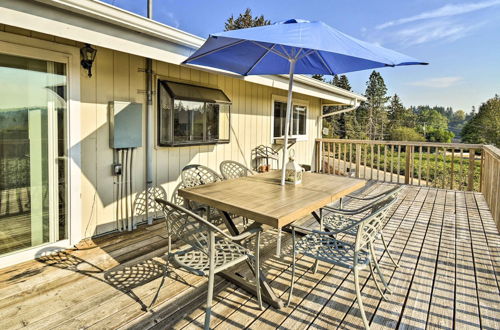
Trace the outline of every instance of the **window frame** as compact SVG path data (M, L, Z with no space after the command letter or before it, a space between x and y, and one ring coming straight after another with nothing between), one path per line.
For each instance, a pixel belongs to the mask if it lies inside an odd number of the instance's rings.
M301 106L305 107L305 134L295 134L289 135L289 138L293 138L297 141L307 141L309 137L308 138L309 130L308 126L309 112L309 108L310 106L309 101L306 100L293 98L292 101L292 117L293 115L293 106ZM284 139L284 135L277 137L274 136L274 127L275 119L274 110L275 112L274 106L275 102L287 103L287 97L282 96L278 95L272 95L271 106L271 129L270 127L271 133L271 142L274 143L278 140Z
M157 147L182 147L206 145L227 144L231 143L231 110L232 102L224 103L226 102L211 102L208 100L200 100L202 99L183 97L185 98L177 98L173 97L167 86L164 87L169 97L170 108L172 108L169 120L170 138L172 142L163 142L161 136L163 119L162 121L161 94L160 90L162 82L169 83L167 82L205 88L216 89L220 90L223 94L227 96L221 89L214 87L195 84L191 82L177 81L167 77L157 76L156 79L157 95L156 100L157 120L156 127ZM173 112L175 100L198 102L204 102L205 113L207 113L206 109L208 104L216 104L222 106L226 105L229 107L228 112L228 126L227 139L223 139L208 141L190 141L185 143L175 142L174 137L174 117ZM204 121L204 129L206 129L206 123L207 119L205 114Z
M66 162L66 189L65 193L66 203L66 238L17 251L13 251L0 256L0 263L5 267L36 258L40 252L48 248L68 248L76 244L83 238L81 230L83 222L82 218L81 191L80 181L82 176L81 163L81 150L80 145L83 138L81 134L80 101L80 79L81 73L79 49L75 47L11 33L0 31L0 45L1 53L9 55L62 63L66 65L66 77L67 81L66 88L66 116L65 120L66 128L64 133L66 140L64 161ZM58 221L58 215L54 217L54 221Z

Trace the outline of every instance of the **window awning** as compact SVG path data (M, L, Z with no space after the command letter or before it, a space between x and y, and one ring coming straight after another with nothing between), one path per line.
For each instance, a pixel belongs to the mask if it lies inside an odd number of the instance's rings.
M186 84L167 81L162 81L162 83L169 93L171 97L178 99L197 101L218 103L222 103L231 104L230 100L225 94L222 90L218 89L205 87Z

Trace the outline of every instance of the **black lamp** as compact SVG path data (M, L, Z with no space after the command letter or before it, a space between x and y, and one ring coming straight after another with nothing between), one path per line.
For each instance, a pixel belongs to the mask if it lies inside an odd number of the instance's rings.
M90 78L92 75L92 71L91 71L93 63L95 59L97 51L96 49L92 48L90 44L85 44L85 46L80 49L81 58L81 66L88 71L88 77Z

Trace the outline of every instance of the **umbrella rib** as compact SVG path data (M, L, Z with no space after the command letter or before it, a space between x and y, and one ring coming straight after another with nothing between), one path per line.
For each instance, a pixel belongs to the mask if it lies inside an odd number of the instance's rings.
M249 40L238 40L238 41L222 46L207 52L193 57L189 59L190 62L214 53L227 48L240 44Z
M278 51L274 49L266 47L266 46L260 44L260 43L253 41L252 42L257 45L259 45L258 46L270 51L271 52L287 60L289 60L290 59Z
M303 51L303 48L300 48L298 52L296 54L294 59L296 62L299 58L300 53Z
M315 52L315 50L310 50L308 51L299 57L298 56L297 61L302 59L303 58L304 58Z
M287 57L289 59L291 58L290 54L289 54L285 48L284 48L282 44L279 45L282 51Z
M248 69L244 75L248 75L263 59L269 52L271 52L276 45L277 44L273 44L268 50L266 47L264 47L266 50L262 56L253 64L249 70Z
M330 75L334 75L333 69L332 71L331 69L327 64L319 52L317 50L315 51L314 51L318 56L320 59L322 63L327 69L330 73Z

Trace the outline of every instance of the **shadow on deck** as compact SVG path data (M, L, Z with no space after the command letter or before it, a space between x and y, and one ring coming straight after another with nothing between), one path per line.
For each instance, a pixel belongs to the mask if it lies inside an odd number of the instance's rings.
M33 329L126 328L200 328L203 323L207 280L170 266L165 262L166 242L163 222L149 227L142 227L131 233L115 234L82 244L75 250L43 255L40 259L0 270L0 329L28 327ZM500 237L484 199L480 193L464 192L409 186L404 189L384 232L391 252L402 267L394 270L385 254L378 250L384 275L389 279L393 292L389 301L382 300L372 281L367 280L368 272L362 273L362 292L367 314L373 329L394 327L500 328ZM352 275L345 269L321 263L317 274L311 273L312 260L302 257L298 262L298 277L295 296L290 307L280 310L269 307L260 312L254 298L220 277L216 277L216 296L212 312L212 328L331 328L335 327L362 328L362 323L355 297ZM274 257L275 233L269 230L263 236L264 269L277 294L286 297L290 279L289 236L284 237L284 258ZM388 189L385 184L375 183L365 193ZM144 311L154 300L153 311Z

